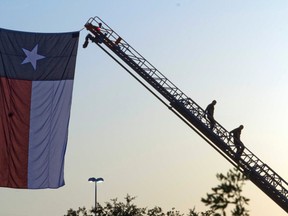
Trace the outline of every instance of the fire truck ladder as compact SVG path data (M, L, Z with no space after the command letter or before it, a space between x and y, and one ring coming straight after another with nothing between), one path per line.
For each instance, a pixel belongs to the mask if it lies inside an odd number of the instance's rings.
M231 163L235 166L251 180L258 187L284 210L288 213L288 183L267 165L263 162L246 147L240 157L236 155L237 147L237 140L234 140L229 133L220 123L216 122L214 127L211 130L210 124L205 115L205 111L195 102L185 94L141 55L103 21L98 17L93 17L88 20L84 27L90 32L86 37L83 46L85 49L90 41L96 44L119 64L151 92L155 96L199 135ZM125 65L129 66L134 72L129 71ZM154 88L149 88L145 83L147 83Z

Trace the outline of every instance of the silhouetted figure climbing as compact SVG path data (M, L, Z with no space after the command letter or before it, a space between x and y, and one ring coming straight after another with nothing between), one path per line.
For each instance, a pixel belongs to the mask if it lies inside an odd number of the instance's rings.
M210 122L210 127L212 130L215 124L214 113L214 106L216 105L217 101L215 100L213 100L212 103L211 103L206 107L205 111L206 117Z
M104 39L107 35L107 33L103 34L101 33L102 23L99 23L98 26L95 26L90 23L86 23L85 25L86 29L93 33L95 37L94 37L90 34L89 34L85 37L85 41L83 45L83 48L85 48L88 46L89 40L87 39L89 39L93 42L102 43Z
M240 126L236 128L229 132L231 133L228 134L232 135L234 143L237 149L236 153L236 157L238 158L242 155L242 151L243 153L245 146L244 148L244 144L241 142L240 138L241 132L244 127L245 126L241 125Z

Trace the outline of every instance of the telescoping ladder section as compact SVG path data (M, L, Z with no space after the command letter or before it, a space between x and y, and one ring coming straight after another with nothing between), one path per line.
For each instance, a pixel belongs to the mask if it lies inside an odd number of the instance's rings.
M118 57L151 86L163 97L168 101L172 109L187 123L192 127L206 139L208 139L210 144L235 166L236 166L256 185L281 207L284 210L288 213L288 183L283 179L265 163L264 163L246 147L240 157L236 155L237 147L236 142L225 128L217 122L211 130L209 121L206 119L204 110L195 102L185 94L169 80L131 46L105 23L99 17L95 17L89 19L85 25L86 29L90 32L86 37L84 48L88 45L89 40L96 44L116 60L111 54L112 53ZM109 53L102 45L103 44L109 49ZM117 60L120 65L121 63Z

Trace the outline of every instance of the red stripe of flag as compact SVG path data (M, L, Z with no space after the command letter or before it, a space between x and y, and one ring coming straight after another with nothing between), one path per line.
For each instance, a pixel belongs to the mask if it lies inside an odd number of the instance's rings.
M0 78L0 86L1 90L0 99L0 105L1 109L0 114L1 123L0 132L0 185L8 187L27 188L27 173L28 155L29 133L30 112L31 96L31 81L19 80L15 80L4 78Z

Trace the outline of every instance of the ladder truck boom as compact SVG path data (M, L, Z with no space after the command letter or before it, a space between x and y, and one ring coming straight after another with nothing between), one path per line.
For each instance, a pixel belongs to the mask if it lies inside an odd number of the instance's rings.
M284 210L288 213L288 183L282 178L265 163L262 161L246 147L240 156L236 155L237 149L237 140L232 139L230 134L220 123L216 122L213 128L210 128L210 123L205 116L205 112L200 106L184 93L149 62L103 21L98 17L91 17L84 26L89 32L82 47L87 47L89 41L97 45L125 69L135 78L139 81L139 77L153 88L145 87L152 93L163 102L179 117L211 145L215 149L243 173L260 189ZM132 73L122 63L132 68Z

